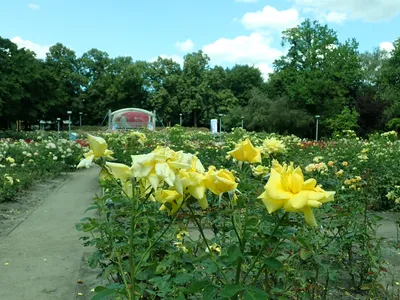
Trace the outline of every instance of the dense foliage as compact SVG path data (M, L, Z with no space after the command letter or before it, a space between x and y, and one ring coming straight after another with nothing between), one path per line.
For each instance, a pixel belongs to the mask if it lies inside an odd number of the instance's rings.
M67 119L67 111L72 110L75 124L79 119L78 112L83 112L84 124L99 125L108 111L128 107L135 107L156 110L161 122L166 125L179 123L179 114L183 113L183 125L188 126L208 126L210 118L217 118L219 113L225 115L223 123L226 130L240 125L243 116L246 129L294 134L311 137L315 114L321 115L321 132L326 136L345 128L357 130L362 135L378 130L392 129L396 130L400 127L399 81L400 40L394 43L394 50L390 53L378 50L360 54L356 40L339 41L336 32L317 22L306 20L297 27L285 30L282 35L282 44L289 49L285 55L274 62L274 71L267 81L263 80L261 72L253 66L239 65L225 69L219 66L211 66L209 57L200 51L186 55L182 66L172 60L160 58L153 62L135 61L130 57L111 58L107 53L93 48L78 58L74 51L59 43L51 47L45 60L36 59L34 53L26 49L20 49L8 39L0 38L0 127L7 128L13 126L17 120L22 120L26 128L43 120Z
M358 138L352 130L339 132L335 139L328 142L308 142L297 137L262 133L251 133L238 129L224 135L221 144L218 137L202 132L188 132L178 126L164 131L143 134L138 132L108 133L88 139L92 149L79 164L89 166L85 162L95 162L101 167L100 180L104 193L96 198L93 207L99 214L84 219L76 228L88 234L82 238L86 246L95 246L96 250L88 261L91 266L101 268L101 277L109 280L109 284L95 289L97 299L189 299L352 299L356 298L383 299L388 293L386 284L396 287L389 277L380 250L380 241L376 237L377 219L374 210L396 208L400 200L398 187L400 183L398 176L400 145L395 131L371 136L369 141ZM182 180L183 190L179 189L178 177Z
M19 191L25 189L36 181L45 180L64 172L74 170L76 165L86 148L87 142L79 140L77 141L70 141L64 136L60 136L54 133L46 133L42 132L28 133L0 132L0 202L14 200ZM7 137L12 135L13 138Z

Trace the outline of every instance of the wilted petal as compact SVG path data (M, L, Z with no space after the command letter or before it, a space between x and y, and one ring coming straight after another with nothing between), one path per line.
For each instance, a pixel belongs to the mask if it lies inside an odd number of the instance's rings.
M203 198L199 199L198 199L200 207L203 209L206 209L208 206L207 198L204 196Z
M94 155L90 155L92 156L89 156L81 160L79 164L77 165L77 169L85 167L86 168L90 168L91 165L93 161L94 157Z
M119 163L115 163L107 162L106 165L111 171L111 172L116 179L126 180L132 177L132 171L130 167L124 164Z
M183 195L183 187L181 179L179 176L176 176L175 178L175 182L174 180L173 185L176 190L179 194Z
M311 208L306 206L303 210L304 215L305 219L306 222L310 225L314 227L318 226L317 225L315 218L315 217Z
M147 177L147 178L150 184L154 190L157 190L159 185L159 179L157 175L158 174L153 173L151 174Z
M318 207L322 206L322 202L313 200L308 200L307 205L308 206L314 208L320 208Z

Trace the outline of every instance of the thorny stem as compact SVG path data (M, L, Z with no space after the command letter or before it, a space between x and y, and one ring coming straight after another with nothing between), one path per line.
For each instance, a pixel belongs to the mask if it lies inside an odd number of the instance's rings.
M239 234L237 234L238 239L242 256L243 254L245 249L246 237L245 235L247 227L248 210L248 206L246 204L246 209L245 213L244 224L242 232L242 238L241 240ZM237 284L239 284L241 272L242 272L242 268L243 258L241 257L239 257L237 263L236 273L235 282ZM234 222L235 220L233 216L232 215L232 223L234 227L235 229L236 227ZM236 233L236 228L235 231Z
M118 261L119 270L121 273L122 277L125 287L126 290L128 294L128 297L131 298L131 292L129 288L129 286L126 280L122 267L122 262L119 254L117 253L119 252L116 252L116 256Z
M221 274L225 282L223 282L220 280L222 283L222 284L226 284L227 280L226 276L225 275L220 266L216 260L214 254L211 249L208 243L201 225L195 216L194 213L193 209L188 205L187 207L189 208L191 215L199 230L200 234L202 237L211 256L211 258L216 266L218 270Z
M272 232L261 248L256 257L253 261L245 275L242 282L244 284L249 274L253 269L258 260L267 247L271 239L280 226L282 222L286 217L288 214L286 211L285 213L279 220L276 224Z

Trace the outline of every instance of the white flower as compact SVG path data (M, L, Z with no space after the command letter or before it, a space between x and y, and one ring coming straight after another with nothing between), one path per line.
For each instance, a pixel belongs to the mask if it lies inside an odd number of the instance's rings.
M56 161L58 158L57 156L54 156L53 159L54 160Z
M51 149L56 149L57 147L55 144L50 142L50 144L49 142L46 146L46 148Z

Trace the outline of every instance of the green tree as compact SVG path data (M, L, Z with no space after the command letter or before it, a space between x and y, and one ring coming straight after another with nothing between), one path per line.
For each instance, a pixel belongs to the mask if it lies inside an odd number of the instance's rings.
M327 126L334 134L343 132L343 130L353 130L357 131L359 128L358 122L359 114L355 109L351 110L347 107L344 107L341 113L325 121Z
M146 77L145 81L146 89L149 92L148 97L148 104L149 108L156 111L159 118L163 120L164 124L173 121L176 123L179 122L179 115L181 112L180 105L180 90L182 82L182 70L180 65L171 59L164 59L160 57L157 60L149 64L145 73Z
M107 90L112 84L112 77L109 76L110 66L112 61L107 53L96 49L91 49L83 54L80 60L80 72L84 78L83 91L80 99L82 107L87 114L86 118L89 123L98 124L102 121L108 110Z
M17 45L8 40L0 37L0 114L1 122L3 127L8 127L9 122L20 120L26 121L29 124L36 123L37 119L43 115L48 107L48 102L54 94L52 87L54 83L48 73L42 61L37 59L32 51L23 48L18 50Z
M360 58L362 73L362 82L356 96L356 109L359 115L359 119L358 123L360 126L359 133L365 136L370 133L381 129L385 126L383 113L385 108L385 103L382 101L377 93L378 89L378 81L381 76L383 67L388 58L388 53L377 48L376 48L371 52L367 52L360 54Z
M54 97L49 100L45 118L50 120L54 120L58 117L67 117L67 110L73 110L75 114L82 108L79 104L80 102L81 86L83 83L83 78L79 72L80 68L79 62L74 51L61 44L60 42L49 48L49 51L46 56L45 63L48 74L55 82L53 89L55 93Z
M386 107L384 115L385 115L385 122L388 122L392 119L400 117L400 50L400 38L394 42L394 50L390 53L390 57L384 62L380 75L377 81L378 97L385 103Z
M228 83L227 87L232 91L234 95L239 101L239 105L246 106L252 96L252 92L253 88L260 88L263 84L263 80L261 72L258 68L252 66L246 65L236 65L230 69L227 69L227 75Z
M201 118L201 114L204 113L204 107L206 102L208 83L206 76L206 73L209 68L209 57L201 51L199 51L194 53L188 54L184 57L184 62L182 76L182 83L180 91L182 99L180 105L181 110L186 116L190 114L189 120L193 122L194 126L197 127Z
M305 109L312 115L317 114L329 118L341 113L343 106L354 107L355 97L361 81L361 67L359 59L357 42L353 39L342 44L338 40L336 32L326 26L314 21L307 20L295 28L288 29L283 32L282 45L289 47L288 53L275 61L274 65L276 72L270 76L271 97L275 98L284 97L290 104L291 108Z

